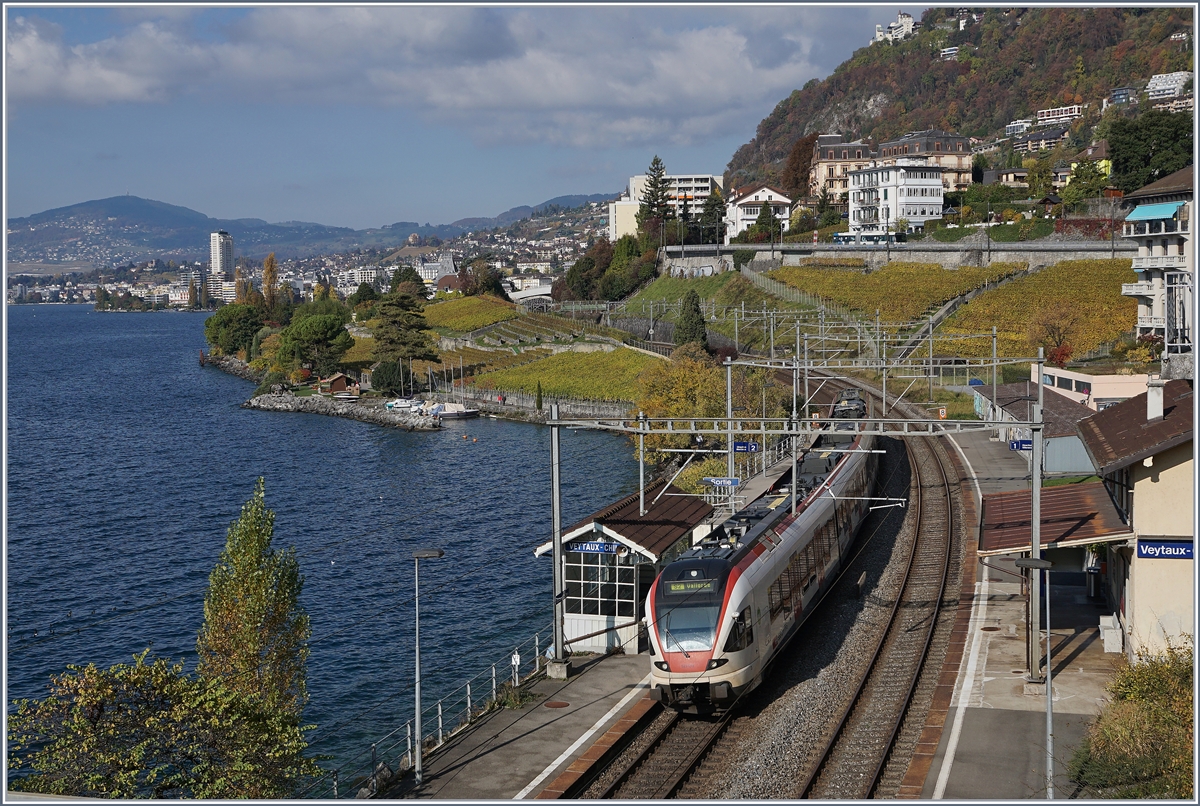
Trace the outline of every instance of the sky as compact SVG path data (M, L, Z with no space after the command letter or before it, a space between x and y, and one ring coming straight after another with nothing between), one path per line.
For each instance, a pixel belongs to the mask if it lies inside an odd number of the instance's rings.
M920 18L919 7L844 5L779 6L263 6L5 7L5 199L8 218L126 193L191 208L215 218L313 222L361 229L405 221L440 224L471 216L494 216L516 205L537 204L562 194L617 193L658 154L670 173L722 174L731 158L778 102L813 78L822 79L872 37L875 24L894 21L899 8Z

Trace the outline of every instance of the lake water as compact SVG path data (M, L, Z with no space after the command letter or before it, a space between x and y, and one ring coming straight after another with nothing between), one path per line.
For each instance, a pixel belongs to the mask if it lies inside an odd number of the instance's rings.
M145 648L193 667L207 577L224 545L226 530L252 492L256 477L265 476L267 505L276 511L275 548L295 546L305 580L302 601L313 623L305 720L318 726L309 736L313 752L334 756L322 765L332 769L411 716L413 548L429 546L445 549L445 559L422 563L423 698L428 703L546 627L551 619L549 560L531 554L550 534L549 428L488 419L452 423L438 433L408 433L343 419L240 409L254 385L198 363L205 315L188 313L101 314L82 306L8 306L7 372L7 698L44 697L49 676L72 664L127 662ZM637 465L630 442L608 433L563 431L563 526L637 489Z

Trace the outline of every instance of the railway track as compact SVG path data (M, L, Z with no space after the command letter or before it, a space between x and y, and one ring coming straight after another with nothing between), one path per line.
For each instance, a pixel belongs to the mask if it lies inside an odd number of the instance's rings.
M954 554L954 504L939 447L932 438L909 439L908 444L916 483L909 505L919 511L917 532L901 594L896 598L889 625L864 671L861 684L836 725L830 731L823 751L793 796L797 798L869 798L874 795L894 747L931 648Z
M863 671L862 682L845 709L831 720L820 752L809 753L814 762L794 792L779 792L776 797L813 798L866 798L881 794L880 781L886 773L903 775L908 763L888 765L897 742L904 732L910 702L918 691L931 649L944 642L935 641L940 605L945 599L956 550L954 503L945 458L937 438L906 438L913 481L909 503L918 524L901 590L896 594L889 625L881 633L875 654ZM719 764L705 764L713 756L725 756L745 730L752 730L752 720L739 717L738 702L723 715L706 720L665 713L630 743L632 749L589 778L592 783L568 797L638 799L715 796L708 783ZM861 384L839 378L826 383L818 397L827 404L840 389ZM924 710L918 706L914 718L917 733L924 720ZM915 406L903 416L914 416ZM934 676L941 658L935 659ZM858 575L849 569L844 576Z

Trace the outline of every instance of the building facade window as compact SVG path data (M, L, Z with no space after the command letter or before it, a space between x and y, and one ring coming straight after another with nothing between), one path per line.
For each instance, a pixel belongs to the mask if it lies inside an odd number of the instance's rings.
M565 608L567 613L585 615L627 617L635 616L637 607L636 570L632 552L624 554L566 551L565 556L566 599Z

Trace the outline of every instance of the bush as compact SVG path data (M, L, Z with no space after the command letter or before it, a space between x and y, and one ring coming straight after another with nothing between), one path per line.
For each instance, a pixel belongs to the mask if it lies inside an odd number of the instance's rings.
M280 372L268 372L254 392L254 396L271 393L274 387L279 386L288 387L288 379Z
M740 249L733 252L734 269L739 269L743 266L751 261L757 254L757 250L744 249Z

